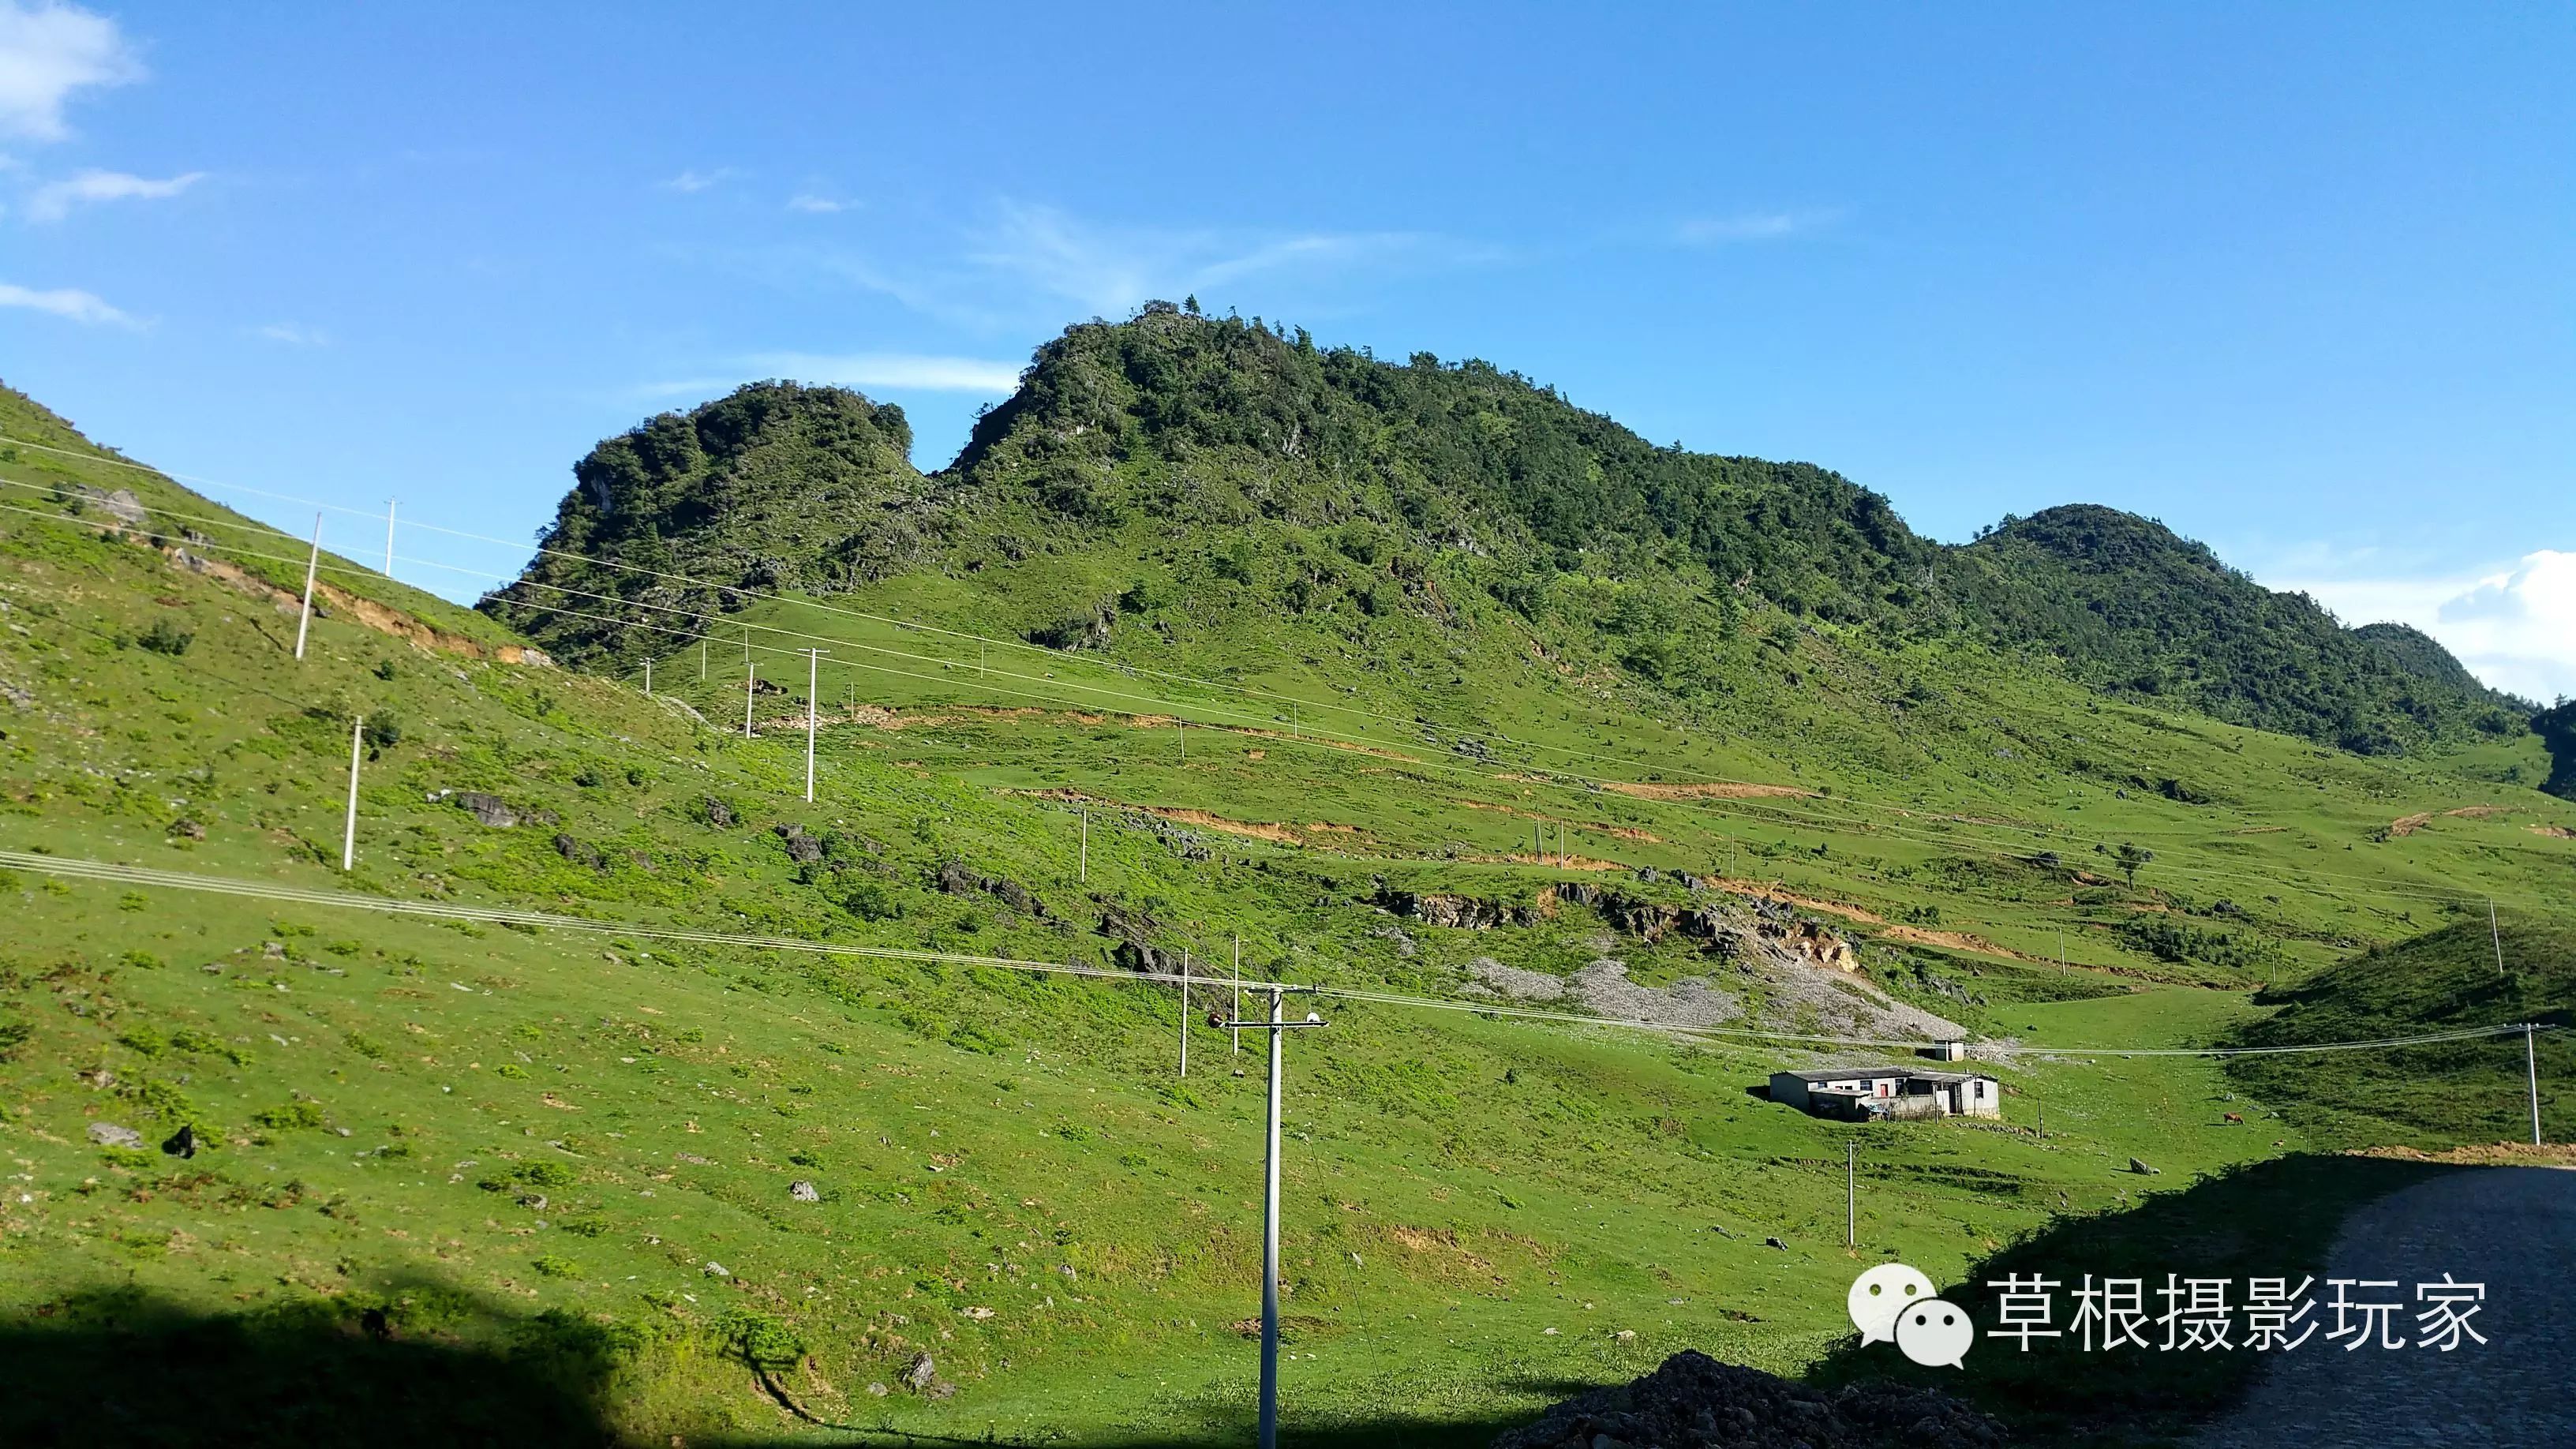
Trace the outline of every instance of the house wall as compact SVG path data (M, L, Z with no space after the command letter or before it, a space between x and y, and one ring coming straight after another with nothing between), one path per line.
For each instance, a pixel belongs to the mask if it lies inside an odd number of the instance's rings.
M1770 1079L1770 1101L1805 1109L1810 1107L1809 1092L1803 1079L1791 1072L1775 1072Z

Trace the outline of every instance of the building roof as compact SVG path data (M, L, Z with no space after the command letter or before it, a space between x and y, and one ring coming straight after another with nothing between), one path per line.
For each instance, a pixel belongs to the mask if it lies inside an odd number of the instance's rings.
M1773 1074L1791 1076L1810 1084L1852 1079L1887 1078L1921 1080L1944 1084L1953 1084L1978 1079L1993 1080L1988 1074L1934 1071L1910 1066L1861 1066L1841 1068L1789 1071Z

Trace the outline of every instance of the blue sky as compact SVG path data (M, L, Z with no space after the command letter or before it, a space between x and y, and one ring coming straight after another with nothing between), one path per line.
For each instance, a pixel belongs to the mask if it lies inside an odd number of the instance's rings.
M1660 442L1823 463L1884 492L1919 529L1954 541L2006 513L2092 500L2160 517L2278 587L2308 587L2354 621L2399 616L2433 629L2491 680L2534 695L2576 691L2576 139L2576 6L1641 7L1582 16L1537 7L1134 7L1112 20L1049 7L51 6L0 0L0 374L133 455L184 473L527 538L596 439L754 376L847 382L907 407L925 467L942 464L1034 346L1069 322L1180 294L1394 355L1480 356L1552 384ZM518 556L421 539L404 549L505 572ZM473 579L419 571L415 581L470 595ZM232 498L299 529L294 507Z

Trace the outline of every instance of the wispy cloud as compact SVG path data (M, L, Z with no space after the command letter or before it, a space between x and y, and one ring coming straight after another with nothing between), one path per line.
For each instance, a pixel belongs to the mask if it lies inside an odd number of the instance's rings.
M192 172L160 179L95 169L82 171L67 179L42 185L32 195L28 204L28 217L39 222L61 221L76 206L123 200L154 200L178 196L203 179L206 173Z
M1005 395L1016 389L1023 363L948 356L891 353L823 354L785 352L757 355L744 361L762 374L860 388L868 387Z
M1684 221L1674 230L1676 239L1687 245L1701 246L1783 239L1817 230L1836 222L1842 213L1832 210L1778 210L1743 212L1721 217L1696 218Z
M836 214L857 209L860 203L838 199L811 192L794 195L786 204L789 210L809 214Z
M894 353L824 354L802 352L774 352L736 358L732 373L647 383L629 390L629 397L655 401L678 398L702 399L724 393L753 378L785 378L803 382L856 388L968 393L989 396L1007 395L1018 387L1021 363L952 356Z
M658 183L659 188L684 194L693 194L711 189L741 175L739 171L729 166L708 170L687 169Z
M2400 622L2420 629L2450 649L2471 672L2493 687L2542 701L2576 693L2576 552L2543 549L2528 554L2513 564L2475 575L2439 577L2343 577L2275 585L2309 594L2349 623Z
M89 292L70 288L36 289L0 282L0 306L38 311L86 325L114 325L138 329L142 324L138 319Z
M1099 226L1046 206L1007 205L971 240L966 259L975 266L1104 315L1126 312L1145 300L1220 286L1257 275L1340 275L1356 269L1476 259L1491 252L1431 234L1415 232L1306 232L1274 234L1221 230Z
M251 330L254 336L286 346L301 348L320 348L329 346L331 340L328 335L320 330L296 324L280 322L260 326Z
M42 141L58 141L70 133L63 114L67 100L84 88L120 85L141 79L146 74L113 20L68 4L0 0L0 134Z

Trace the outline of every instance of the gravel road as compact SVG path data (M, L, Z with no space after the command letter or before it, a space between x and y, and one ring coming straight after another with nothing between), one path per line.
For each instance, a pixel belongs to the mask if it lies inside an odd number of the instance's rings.
M2236 1410L2189 1442L2199 1449L2281 1449L2310 1445L2537 1445L2576 1443L2576 1171L2536 1168L2471 1168L2420 1183L2363 1208L2346 1222L2313 1291L2322 1328L2295 1351L2276 1355L2255 1390ZM2398 1351L2326 1343L2332 1323L2330 1278L2398 1279L2409 1311L2399 1318L2410 1346ZM2486 1305L2468 1322L2489 1340L2480 1345L2465 1338L2453 1353L2415 1347L2414 1284L2439 1280L2446 1271L2459 1281L2486 1284Z

